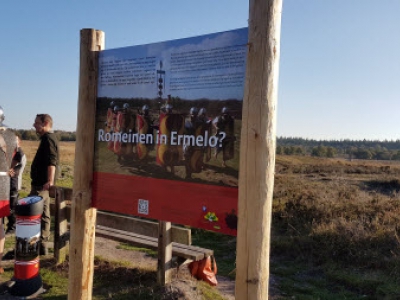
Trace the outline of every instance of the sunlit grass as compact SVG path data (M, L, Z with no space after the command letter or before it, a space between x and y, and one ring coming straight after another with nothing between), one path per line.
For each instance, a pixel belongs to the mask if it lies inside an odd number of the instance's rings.
M150 256L153 257L157 257L157 251L141 247L138 247L130 245L126 243L122 243L117 246L117 249L120 249L134 251L139 251L145 253Z
M323 159L304 156L278 156L276 160L276 171L274 191L271 246L271 276L276 279L278 288L287 299L351 299L400 299L399 283L400 275L400 164L395 162L369 161L349 161L342 159ZM115 299L132 299L132 292L152 298L159 289L154 283L156 279L155 273L139 273L140 282L129 282L118 290L114 290L112 276L131 276L133 271L127 271L127 266L99 263L97 269L118 271L102 277L96 277L96 295L92 298L111 297ZM236 238L192 228L193 244L214 250L220 274L235 278ZM72 156L67 155L68 161L63 168L65 179L58 181L65 186L72 186L73 166ZM29 192L29 166L24 175L24 185L21 196ZM103 155L110 155L110 159L116 160L115 154L103 148ZM61 150L70 152L75 149L71 144ZM12 269L8 269L2 279L12 276ZM141 250L127 245L120 245L122 249ZM211 161L211 165L216 167L219 161ZM12 242L7 242L8 247L12 247ZM128 285L138 285L134 289Z
M400 297L400 290L395 287L400 278L399 232L400 224L400 185L398 181L400 170L400 164L391 164L389 168L382 162L351 162L343 160L332 160L301 157L278 156L277 160L273 207L271 259L279 261L272 264L271 272L280 278L280 288L298 299L376 299L380 297Z

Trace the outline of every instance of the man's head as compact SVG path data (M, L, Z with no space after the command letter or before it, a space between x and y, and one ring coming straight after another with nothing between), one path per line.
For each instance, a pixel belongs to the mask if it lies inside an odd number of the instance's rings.
M167 104L166 103L165 108L166 113L171 114L172 112L173 106L171 104Z
M198 114L198 109L196 107L192 107L189 112L190 116L197 116Z
M142 112L144 115L148 115L149 113L149 106L147 105L143 105L142 108Z
M192 107L189 112L190 117L191 121L195 121L197 117L198 113L198 109L196 107Z
M41 136L46 133L51 131L53 125L53 121L50 115L46 114L37 114L33 125L36 131L36 133L40 135Z
M199 111L198 116L200 120L205 121L206 119L206 110L205 108L201 108Z

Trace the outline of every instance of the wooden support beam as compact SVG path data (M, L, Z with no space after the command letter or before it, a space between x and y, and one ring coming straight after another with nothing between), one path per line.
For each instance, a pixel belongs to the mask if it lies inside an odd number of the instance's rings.
M52 186L49 191L49 196L53 198L57 197L56 196L56 192L57 188L63 188L64 200L71 200L73 196L73 194L72 196L73 190L70 188L56 186Z
M98 69L98 51L104 50L104 32L93 29L82 29L80 33L80 64L78 109L76 138L73 192L72 202L70 248L68 299L73 300L87 300L92 299L95 235L96 209L91 207L92 195L92 185L94 154L95 124Z
M172 252L171 229L171 222L159 221L159 226L158 249L158 258L157 279L159 284L164 286L172 281Z
M67 210L67 206L64 197L64 192L63 188L57 187L55 193L55 205L57 208L54 213L55 218L54 255L56 260L56 264L60 264L64 262L68 253L69 249L69 238L68 227Z
M127 243L137 246L155 250L159 251L158 250L158 237L154 238L149 236L143 235L133 232L126 231L108 227L99 225L96 225L96 236L102 237L120 242ZM215 254L213 250L190 245L172 242L172 255L187 259L194 260L200 260L206 257Z
M97 220L96 224L99 225L135 233L146 236L158 238L159 234L159 223L157 222L144 219L136 218L131 216L118 214L110 212L98 211L97 214ZM192 243L191 238L191 229L171 225L171 241L174 242L189 245Z
M240 155L239 191L237 249L237 260L235 298L242 300L264 300L268 298L270 235L274 178L276 133L276 107L278 86L282 0L249 0L249 36L242 123Z

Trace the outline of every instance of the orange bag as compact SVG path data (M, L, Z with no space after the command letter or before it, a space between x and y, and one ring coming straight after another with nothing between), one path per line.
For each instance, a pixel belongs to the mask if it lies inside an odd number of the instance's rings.
M192 276L193 276L199 280L202 280L208 283L213 286L216 286L218 283L215 275L217 274L217 267L215 259L213 256L209 256L201 260L191 262L188 266Z

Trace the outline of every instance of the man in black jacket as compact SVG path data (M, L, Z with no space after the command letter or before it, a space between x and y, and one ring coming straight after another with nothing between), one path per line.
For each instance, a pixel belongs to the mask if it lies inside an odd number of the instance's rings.
M44 207L41 222L41 245L40 254L45 256L48 252L48 250L45 243L49 240L50 234L50 223L51 219L50 212L50 203L49 190L55 183L56 168L59 161L58 141L52 130L53 121L50 115L46 114L37 114L33 125L35 128L36 132L40 137L40 143L31 166L31 189L30 196L42 196L44 203Z

